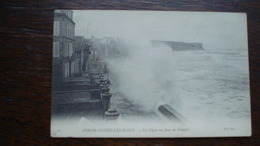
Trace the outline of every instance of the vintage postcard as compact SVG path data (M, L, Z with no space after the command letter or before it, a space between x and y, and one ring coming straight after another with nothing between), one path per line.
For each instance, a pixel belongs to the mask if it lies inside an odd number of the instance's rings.
M94 10L55 10L54 14L53 47L53 55L51 137L90 137L101 138L110 137L114 138L119 137L137 138L146 137L163 137L167 138L188 137L232 137L251 136L251 122L249 76L247 30L247 19L245 13L194 12L156 11Z

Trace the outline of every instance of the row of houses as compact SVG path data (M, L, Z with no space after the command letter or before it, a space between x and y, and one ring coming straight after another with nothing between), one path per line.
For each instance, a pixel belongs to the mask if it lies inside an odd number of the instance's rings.
M119 114L116 110L110 108L110 99L112 95L109 91L110 80L108 78L108 71L107 66L104 62L104 58L111 56L112 54L116 54L117 46L115 39L107 38L98 39L93 37L88 39L83 36L75 36L75 23L73 20L73 11L67 10L56 10L54 14L53 50L53 75L52 108L52 116L64 117L77 116L91 118L95 119L114 120L118 118Z
M54 86L61 86L65 82L77 77L81 77L85 73L88 71L89 66L89 62L95 58L95 49L91 45L90 40L86 39L82 36L75 36L75 23L73 20L73 11L69 10L56 10L54 14L54 20L53 43L53 80Z
M87 39L83 36L75 36L75 23L73 20L73 11L69 10L56 10L54 13L54 20L53 43L53 80L54 86L61 86L65 82L85 76L92 72L97 72L97 70L104 58L114 55L118 54L118 40L110 38L104 38L100 39L92 37Z

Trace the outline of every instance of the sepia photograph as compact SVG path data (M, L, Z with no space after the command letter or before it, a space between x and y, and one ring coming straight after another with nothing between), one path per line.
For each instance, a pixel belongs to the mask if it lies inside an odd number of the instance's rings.
M165 11L109 10L63 10L54 10L53 27L52 97L51 112L51 137L114 138L124 137L129 138L149 138L153 137L170 138L211 137L246 137L251 136L251 121L249 75L247 28L247 17L245 13Z

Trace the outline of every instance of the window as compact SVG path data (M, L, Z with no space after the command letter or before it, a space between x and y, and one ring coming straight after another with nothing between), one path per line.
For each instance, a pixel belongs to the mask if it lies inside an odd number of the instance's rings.
M72 61L71 64L71 74L74 74L74 69L75 71L74 65L74 61Z
M69 37L69 32L68 27L69 29L69 24L67 22L66 27L66 37Z
M69 63L64 63L64 76L65 78L69 77Z
M69 43L69 56L72 56L73 52L73 48L72 43Z
M70 23L68 23L68 37L70 37Z
M54 21L54 30L53 35L55 36L59 36L60 26L59 21Z
M72 25L72 37L73 39L75 33L74 30L75 32L75 27L76 26Z
M63 51L64 49L63 55L64 57L68 57L69 53L68 51L69 51L68 47L68 43L62 43L64 44L63 47Z
M59 57L59 49L60 51L59 46L59 42L53 42L53 57Z

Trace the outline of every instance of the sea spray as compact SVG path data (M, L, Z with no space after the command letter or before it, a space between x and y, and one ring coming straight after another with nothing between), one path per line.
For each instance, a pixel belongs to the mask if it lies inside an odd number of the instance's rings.
M180 99L178 96L178 90L176 80L177 76L175 76L176 65L177 63L174 57L174 53L172 49L165 45L158 46L154 47L149 40L126 40L126 48L121 48L123 53L118 57L111 58L107 58L106 61L109 67L110 73L112 77L111 82L117 85L115 90L126 98L134 104L141 105L144 109L149 111L157 109L159 105L166 103L171 105L178 109L180 108L181 104Z

